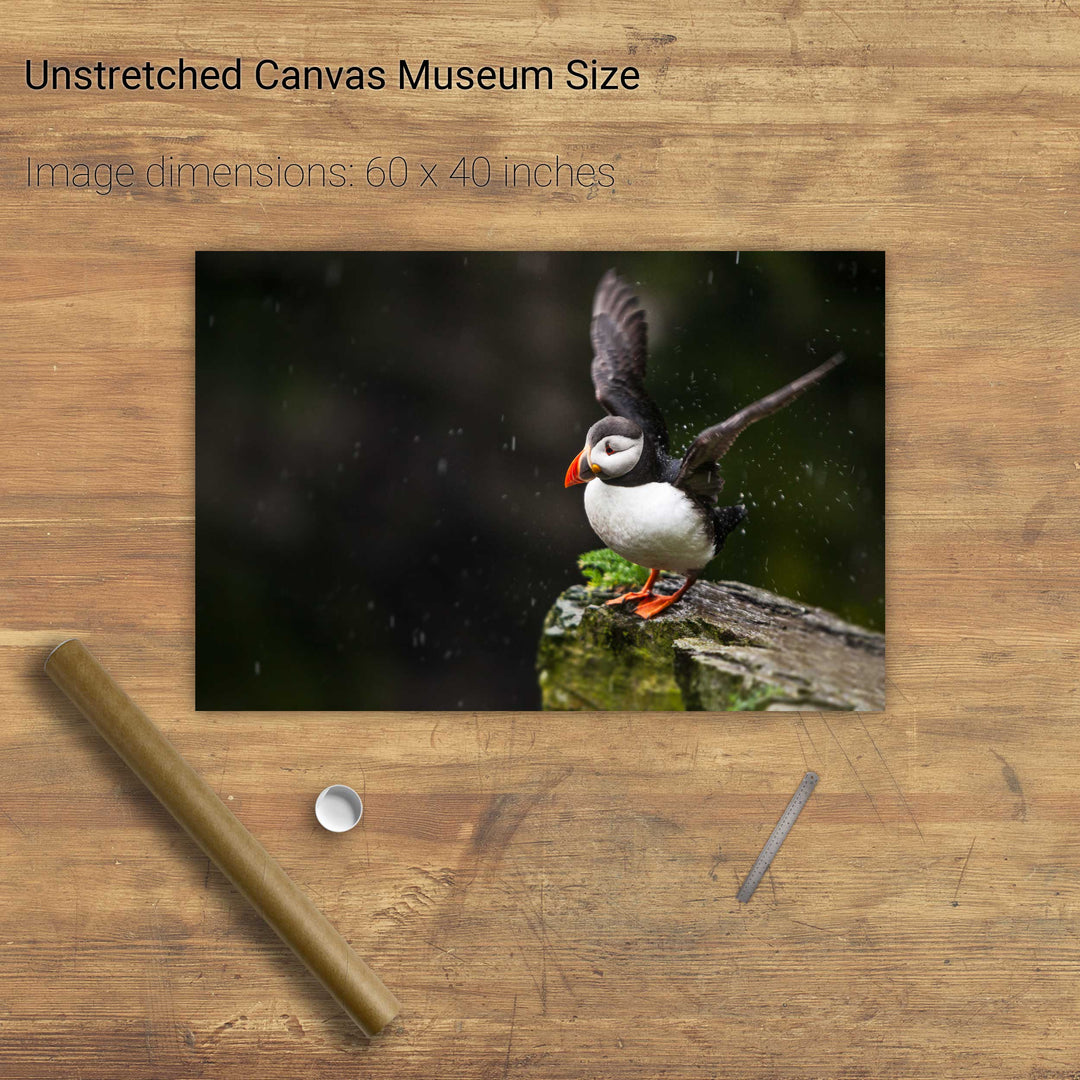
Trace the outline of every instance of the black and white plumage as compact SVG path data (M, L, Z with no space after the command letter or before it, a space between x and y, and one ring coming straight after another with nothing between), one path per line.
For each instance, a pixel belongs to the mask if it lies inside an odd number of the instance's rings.
M721 549L727 537L746 515L743 505L717 506L723 482L718 463L744 429L791 403L844 360L840 353L792 382L699 433L681 459L671 456L665 419L646 390L647 330L645 315L631 287L611 270L601 279L594 298L591 331L594 356L590 370L597 400L609 415L589 428L585 446L568 468L565 485L586 484L585 505L590 525L607 546L632 562L651 568L646 587L608 602L642 601L634 610L644 618L652 617L679 599ZM672 596L656 596L651 590L662 569L684 574L687 580Z

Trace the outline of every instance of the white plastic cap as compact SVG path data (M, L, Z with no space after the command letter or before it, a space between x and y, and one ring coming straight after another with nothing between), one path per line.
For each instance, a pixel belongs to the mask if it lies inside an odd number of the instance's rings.
M346 832L356 826L362 818L363 805L360 797L354 789L344 785L336 784L325 788L318 797L315 804L315 812L318 822L327 830L333 832Z

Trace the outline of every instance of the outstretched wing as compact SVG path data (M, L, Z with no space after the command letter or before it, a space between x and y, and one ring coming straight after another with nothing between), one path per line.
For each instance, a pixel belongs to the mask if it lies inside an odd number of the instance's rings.
M726 420L701 432L693 442L683 459L674 486L699 495L716 495L723 486L716 464L728 451L740 433L755 422L776 412L788 405L821 379L844 360L844 353L838 353L819 366L778 390L744 408Z
M643 310L629 284L610 269L600 281L594 298L591 334L594 356L590 370L597 401L609 414L633 420L666 451L668 443L668 433L662 414L649 396L644 385L647 354L647 326Z

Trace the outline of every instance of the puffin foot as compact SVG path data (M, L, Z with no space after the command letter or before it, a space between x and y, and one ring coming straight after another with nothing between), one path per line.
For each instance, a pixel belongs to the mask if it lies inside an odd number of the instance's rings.
M696 575L687 577L682 586L669 596L660 596L644 601L635 610L635 614L644 619L648 619L662 612L679 600L687 590L697 579Z
M605 606L619 605L629 601L642 600L646 600L654 598L653 587L659 575L659 570L650 570L649 577L642 590L629 592L605 601Z
M650 591L642 590L623 594L607 600L604 602L604 606L609 606L620 605L630 601L655 598L655 594Z
M655 597L640 604L635 610L635 614L644 619L648 619L662 612L675 603L678 597L675 593L671 595Z

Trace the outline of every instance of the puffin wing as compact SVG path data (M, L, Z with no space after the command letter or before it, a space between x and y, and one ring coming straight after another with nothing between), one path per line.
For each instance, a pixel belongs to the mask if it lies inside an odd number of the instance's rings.
M715 464L725 455L741 432L755 422L775 413L792 402L836 367L844 360L844 353L838 353L819 366L776 391L745 407L723 422L707 428L698 435L683 458L674 485L693 494L715 496L724 485Z
M666 451L668 443L668 435L664 418L646 390L644 384L647 354L647 327L644 312L631 286L612 269L605 274L598 285L594 299L591 332L594 356L590 370L597 401L609 414L633 420Z

